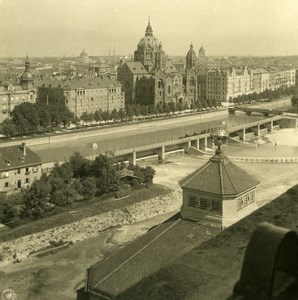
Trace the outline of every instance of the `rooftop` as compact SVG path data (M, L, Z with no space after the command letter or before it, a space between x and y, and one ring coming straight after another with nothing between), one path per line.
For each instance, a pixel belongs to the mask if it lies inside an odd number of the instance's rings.
M205 192L224 196L237 195L242 193L256 186L259 182L246 172L234 164L221 152L217 150L217 153L204 165L185 177L179 182L182 188L187 188L195 190L199 190Z
M88 291L91 291L112 297L124 292L124 291L138 283L139 281L157 271L162 267L171 263L174 259L193 248L197 243L207 239L209 236L207 232L212 231L217 232L217 229L207 228L194 222L182 219L178 216L175 218L156 227L121 250L117 254L94 266L88 270Z
M16 169L22 167L34 165L38 165L42 163L40 158L37 153L36 153L29 148L25 146L25 156L24 153L24 146L22 145L14 145L16 146L12 146L4 147L0 148L0 171L6 171Z
M91 78L73 79L63 80L51 79L47 79L43 81L39 84L39 87L45 87L62 88L67 90L82 89L95 89L99 88L116 87L121 87L120 83L112 79L96 77L97 78Z

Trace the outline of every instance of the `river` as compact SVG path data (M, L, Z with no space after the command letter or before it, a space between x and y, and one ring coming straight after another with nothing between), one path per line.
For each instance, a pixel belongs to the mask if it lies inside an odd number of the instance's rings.
M58 141L36 145L31 145L30 148L38 153L44 163L56 161L62 161L68 159L76 150L85 156L91 156L106 152L130 148L175 139L186 136L186 134L191 135L195 133L198 134L207 129L217 127L224 124L228 128L264 119L264 116L249 116L243 113L237 113L234 115L223 114L219 116L214 116L210 114L210 117L203 117L197 114L196 118L192 118L188 121L181 121L180 118L173 118L171 124L162 123L161 121L155 122L143 123L135 124L133 128L129 128L124 130L119 127L110 128L108 132L98 130L98 135L87 137L80 137L72 139L63 139L63 135Z

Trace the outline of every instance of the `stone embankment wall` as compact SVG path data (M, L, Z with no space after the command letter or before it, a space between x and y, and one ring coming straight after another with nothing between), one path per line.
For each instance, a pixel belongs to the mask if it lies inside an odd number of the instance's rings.
M65 225L29 235L10 241L0 244L0 257L3 262L18 261L27 257L37 251L49 246L51 241L57 241L61 240L75 243L91 237L114 226L121 226L137 222L154 217L155 216L180 209L182 202L182 198L181 191L175 191L163 196L161 196L130 205L120 209L116 209L96 216L91 217Z

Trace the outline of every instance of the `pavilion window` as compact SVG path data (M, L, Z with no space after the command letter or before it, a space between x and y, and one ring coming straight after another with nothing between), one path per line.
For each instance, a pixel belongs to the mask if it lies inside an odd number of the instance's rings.
M219 201L213 200L211 202L211 210L214 211L220 211L221 209L221 203Z
M189 199L188 206L192 207L196 207L197 205L196 206L197 201L196 197L192 196L190 196Z
M208 208L208 200L206 199L200 199L200 208L203 209L207 210Z

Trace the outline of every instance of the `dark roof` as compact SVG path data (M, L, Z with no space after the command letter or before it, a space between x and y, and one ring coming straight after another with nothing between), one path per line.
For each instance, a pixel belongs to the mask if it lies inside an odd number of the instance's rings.
M143 66L141 62L127 62L125 63L128 68L132 73L136 75L141 74L146 74L148 73L144 66Z
M133 170L126 169L128 168L124 168L122 169L117 171L117 173L120 178L121 179L127 177L139 178L137 176L136 177Z
M37 153L36 153L27 147L26 148L26 155L24 155L23 149L23 145L14 145L16 146L12 146L4 147L0 148L0 171L6 171L28 166L34 165L38 165L42 163L40 158Z
M116 87L121 87L121 84L113 79L96 77L97 78L89 78L75 79L67 80L47 79L45 80L40 83L39 87L44 87L42 86L49 87L58 88L62 88L66 90L71 90L80 88L85 89L90 89L105 88L113 86Z
M217 152L207 163L190 174L184 178L179 182L182 188L187 188L195 190L214 194L218 194L224 196L233 195L237 195L242 193L256 186L259 182L246 172L234 164L221 152Z
M193 249L176 258L168 265L162 268L157 272L142 280L137 284L116 298L118 300L129 300L133 299L152 300L186 299L193 300L201 299L205 300L214 299L247 299L249 298L239 297L231 298L234 286L239 277L246 247L252 233L258 224L265 221L270 223L288 228L298 228L297 209L293 209L297 204L297 199L298 185L276 199L265 205L254 212L223 231L204 242L196 245ZM284 297L274 297L274 299L297 299L298 288L291 290L292 294Z
M130 244L115 255L92 267L88 271L88 291L92 291L112 297L118 295L134 285L144 278L157 271L162 267L167 265L174 259L185 252L190 250L205 238L203 232L207 231L205 227L196 224L198 223L178 218L178 220L171 220L156 227ZM211 230L217 232L217 229L209 229Z

